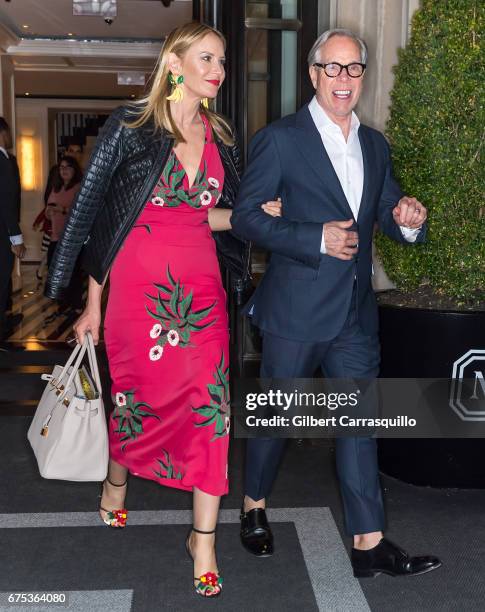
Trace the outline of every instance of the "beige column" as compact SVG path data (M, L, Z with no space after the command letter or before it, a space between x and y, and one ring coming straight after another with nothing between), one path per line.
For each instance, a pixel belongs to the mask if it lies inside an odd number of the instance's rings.
M364 93L357 109L359 116L363 122L378 129L383 130L387 120L390 101L389 93L393 85L393 78L392 68L397 62L397 51L400 47L404 47L407 41L410 21L412 15L419 5L419 0L331 0L331 27L349 28L361 36L367 42L369 49L368 66L366 76L366 85Z

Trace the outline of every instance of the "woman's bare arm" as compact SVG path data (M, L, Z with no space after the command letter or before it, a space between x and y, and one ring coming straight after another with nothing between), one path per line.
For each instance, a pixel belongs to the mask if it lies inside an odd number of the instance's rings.
M208 218L211 231L223 231L232 229L231 223L230 221L232 213L232 209L221 209L216 208L208 210ZM280 199L277 201L268 202L262 205L263 211L272 216L281 216L282 205Z

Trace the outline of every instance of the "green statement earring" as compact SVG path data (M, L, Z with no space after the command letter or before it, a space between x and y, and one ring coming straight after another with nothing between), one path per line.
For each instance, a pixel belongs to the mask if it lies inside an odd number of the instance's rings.
M183 88L181 86L184 81L183 75L176 77L171 73L169 73L169 82L174 88L170 96L167 96L167 100L172 101L178 103L182 101L184 96Z

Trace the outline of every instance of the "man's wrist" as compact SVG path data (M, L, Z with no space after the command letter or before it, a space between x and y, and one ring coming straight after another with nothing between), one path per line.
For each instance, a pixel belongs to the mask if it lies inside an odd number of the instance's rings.
M422 226L421 226L417 228L412 228L401 226L399 226L402 234L406 241L411 242L415 242L419 233L421 232Z
M320 251L321 254L326 254L327 250L326 251L325 238L325 226L322 226L322 235Z

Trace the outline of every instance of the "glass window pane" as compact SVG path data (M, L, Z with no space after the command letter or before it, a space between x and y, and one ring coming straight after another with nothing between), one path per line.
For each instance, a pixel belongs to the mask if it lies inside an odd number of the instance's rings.
M298 40L296 31L288 31L249 29L247 33L248 65L248 139L252 136L257 130L274 120L296 111L297 101Z
M247 2L246 15L247 17L256 18L270 17L271 18L298 19L298 0L251 0Z

